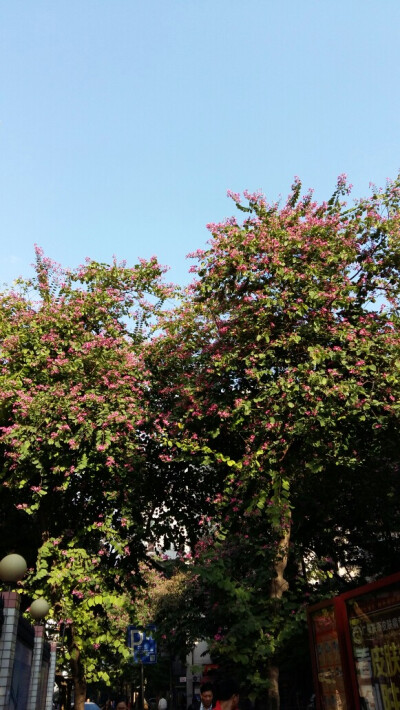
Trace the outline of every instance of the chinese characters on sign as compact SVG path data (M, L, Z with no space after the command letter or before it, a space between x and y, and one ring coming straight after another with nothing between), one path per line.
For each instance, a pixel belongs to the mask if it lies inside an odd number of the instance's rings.
M335 615L333 606L327 606L311 614L314 635L319 689L319 696L324 710L346 710L347 708L341 658L339 649L338 636Z
M400 572L349 591L308 608L308 618L317 710L400 710Z
M360 697L366 710L400 710L400 585L392 585L386 588L355 597L347 601L347 606L354 660Z

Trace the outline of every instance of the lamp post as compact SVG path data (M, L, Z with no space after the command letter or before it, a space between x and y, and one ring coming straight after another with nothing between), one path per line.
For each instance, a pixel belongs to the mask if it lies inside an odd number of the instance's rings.
M50 609L49 603L44 598L38 598L31 603L29 610L30 615L36 623L34 626L35 634L31 673L31 677L28 697L27 710L35 710L40 705L45 710L51 708L54 682L55 668L55 643L54 646L54 654L50 653L47 680L47 684L43 687L42 671L45 661L45 631L44 618L48 613Z
M6 710L9 706L9 702L18 632L20 600L20 594L10 590L18 581L22 580L27 570L27 565L25 560L21 555L13 553L6 556L0 562L0 578L8 587L8 591L2 593L4 605L4 618L2 632L0 638L0 710ZM54 684L56 657L56 643L51 641L49 652L49 667L46 687L41 688L41 674L45 644L45 630L43 621L51 607L45 599L40 598L33 601L30 607L30 615L36 623L34 627L35 631L32 660L28 681L29 689L27 696L27 710L36 710L38 701L42 702L43 710L51 710Z
M20 595L16 592L10 589L25 576L27 565L25 559L21 556L17 554L11 554L4 557L0 562L0 579L7 584L8 590L1 594L4 607L3 623L0 640L0 664L1 668L0 681L0 710L9 707L9 701L18 631L19 614L20 604Z

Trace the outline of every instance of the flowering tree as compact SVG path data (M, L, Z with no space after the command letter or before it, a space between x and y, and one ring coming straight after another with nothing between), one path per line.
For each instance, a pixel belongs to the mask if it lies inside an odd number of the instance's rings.
M115 263L109 266L90 261L75 271L62 270L36 249L36 277L1 295L1 366L0 377L3 510L2 523L8 534L1 537L4 553L16 549L27 556L32 569L23 587L33 596L46 596L52 605L51 613L59 623L75 684L75 707L82 710L87 680L110 679L110 671L130 656L125 646L127 621L132 620L132 601L140 581L139 561L146 555L146 543L158 540L166 531L179 542L191 520L192 500L184 471L181 477L159 455L159 413L152 408L152 375L143 361L143 344L164 302L173 290L162 282L162 269L155 258L131 268Z
M116 651L119 659L127 656L122 633L143 572L139 563L146 555L146 541L174 540L178 547L189 539L197 564L190 573L167 584L156 605L182 642L191 638L194 623L213 639L214 652L245 667L251 652L258 664L249 680L262 686L266 678L271 708L279 707L278 663L286 639L296 628L306 596L302 585L343 579L337 573L347 567L359 575L388 571L398 555L399 495L397 442L399 433L399 180L347 209L341 197L349 191L342 176L331 201L317 205L310 193L303 197L297 180L285 205L268 204L262 195L231 195L246 219L240 224L233 218L211 227L210 249L197 252L197 278L171 314L161 310L172 289L162 284L162 270L155 258L134 267L89 263L74 272L59 270L38 250L36 278L1 296L1 427L3 507L16 506L3 520L18 520L30 536L25 551L33 564L26 590L48 596L62 628L76 688L76 707L82 708L86 679L107 677L107 670L99 661ZM245 622L248 645L240 660L237 629ZM6 551L22 540L16 529ZM190 600L206 613L196 620ZM156 323L154 336L146 341L146 328Z
M301 198L301 184L296 180L285 205L268 204L262 194L246 194L247 204L237 194L230 194L246 217L242 225L234 218L209 226L212 235L209 250L197 252L196 279L189 289L185 301L164 324L166 336L154 346L164 387L165 407L174 414L169 419L170 456L213 467L216 475L210 501L216 512L208 524L220 541L236 535L246 516L262 515L264 532L258 531L261 559L268 567L260 589L274 607L275 627L264 628L271 636L265 661L270 707L279 706L277 654L288 588L285 572L290 558L306 572L331 553L334 569L357 562L361 568L375 544L373 561L389 540L398 555L398 544L390 526L399 522L398 496L399 372L399 209L400 181L392 183L349 209L341 199L349 190L342 175L330 202L317 204L310 193ZM378 510L375 530L357 511L358 495L369 511ZM222 568L219 585L229 585L227 568L211 562L209 586L212 590L218 569ZM229 638L220 633L222 643L229 647ZM367 528L364 553L361 540ZM268 556L261 552L267 544Z

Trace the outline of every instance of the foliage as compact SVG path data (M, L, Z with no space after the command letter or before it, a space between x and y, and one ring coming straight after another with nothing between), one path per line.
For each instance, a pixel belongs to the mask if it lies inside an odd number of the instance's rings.
M164 303L174 291L162 282L163 269L154 258L131 268L115 263L110 266L91 261L74 271L63 270L37 250L36 278L19 284L17 289L2 293L0 331L2 357L0 376L1 409L2 499L4 526L21 522L30 534L23 542L15 526L2 535L4 554L17 546L20 553L26 554L32 569L24 588L33 596L44 594L52 604L51 614L62 621L67 658L74 664L74 677L82 679L106 678L105 671L98 663L99 652L117 668L126 656L124 626L140 580L139 561L146 556L147 544L156 542L167 528L172 538L182 539L183 524L190 527L192 500L184 475L181 480L160 458L157 412L152 411L150 393L152 376L142 358L143 344ZM176 501L182 481L182 504L177 511Z
M246 215L242 225L234 218L209 226L212 236L209 249L195 253L197 277L179 308L164 320L165 337L153 345L153 356L160 365L159 376L164 384L164 408L173 411L166 426L172 460L190 460L215 469L215 488L209 491L214 512L208 524L216 542L211 563L200 565L205 590L222 590L237 621L245 616L249 629L247 651L229 621L229 634L221 633L220 651L236 662L262 648L262 662L276 660L283 635L290 633L288 608L296 595L296 618L305 599L292 580L300 570L309 589L334 590L344 584L391 571L399 559L399 494L397 441L399 433L399 210L400 180L347 208L341 197L349 191L342 175L331 200L318 205L309 193L301 198L301 184L296 180L285 205L268 204L262 194L247 195L247 204L231 194L239 209ZM243 536L244 520L255 513L262 516L263 526L246 530L254 550ZM223 553L233 543L243 550L243 567L240 553L228 564ZM282 598L287 585L283 575L286 566L293 588ZM265 608L257 603L262 594L266 602ZM270 617L271 604L278 610Z
M341 200L349 190L342 175L331 200L318 205L296 179L285 205L269 204L262 194L230 195L245 218L209 225L212 236L208 250L196 252L195 280L172 311L164 311L164 302L175 293L162 282L162 269L154 258L133 268L89 262L75 271L59 270L38 249L36 278L1 296L0 336L2 345L0 384L3 510L16 506L4 519L18 521L29 534L25 549L31 563L39 556L26 584L30 593L48 595L63 620L67 654L79 673L104 679L104 669L96 663L99 649L105 659L116 648L116 663L127 655L119 636L134 598L137 604L135 621L157 620L169 650L183 652L197 637L209 638L215 658L261 690L269 683L267 668L282 661L292 639L302 637L306 602L392 570L400 562L398 453L400 377L399 334L399 213L400 179L349 207ZM160 546L173 542L182 555L175 568L149 560L147 542ZM22 540L16 529L8 550ZM190 544L191 554L182 553L184 543Z
M108 570L108 574L97 558L71 540L67 545L60 549L58 540L52 539L44 543L40 548L36 567L27 581L26 586L34 586L36 596L44 596L52 600L52 615L58 620L61 651L61 660L72 668L78 664L83 668L87 682L102 680L107 683L116 682L121 672L121 665L130 661L131 656L126 644L126 627L130 623L132 598L129 592L124 587L124 581L116 570Z

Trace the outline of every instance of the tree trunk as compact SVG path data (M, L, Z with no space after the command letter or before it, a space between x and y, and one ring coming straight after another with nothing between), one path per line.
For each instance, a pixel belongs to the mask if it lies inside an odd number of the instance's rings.
M279 602L289 586L288 582L284 577L284 572L287 565L289 549L291 527L289 518L280 532L281 535L278 546L278 551L274 568L276 577L271 581L270 594L270 598ZM267 710L280 710L279 679L279 667L271 663L268 667L267 676L269 681Z
M270 684L268 690L268 702L267 706L268 710L280 710L279 678L279 667L274 665L270 664L268 668L268 679Z
M80 657L80 651L74 643L71 653L71 671L74 688L74 710L84 710L84 705L86 698L86 680Z
M84 680L74 679L74 710L84 710L84 705L86 698L86 681Z
M276 577L271 581L270 598L280 600L289 586L287 581L284 577L284 572L287 566L290 538L290 521L288 520L281 532L281 537L279 541L277 555L274 567Z

